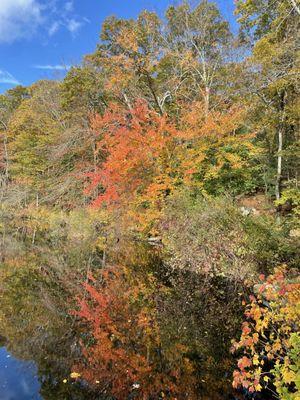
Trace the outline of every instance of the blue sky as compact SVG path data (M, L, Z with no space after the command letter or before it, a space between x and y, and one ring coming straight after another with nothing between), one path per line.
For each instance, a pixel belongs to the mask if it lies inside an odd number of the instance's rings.
M92 52L96 47L102 22L109 14L127 18L134 17L143 9L148 9L156 11L162 16L167 6L175 2L172 0L0 0L0 93L17 84L29 85L36 80L43 78L62 78L68 66L79 63L83 55ZM237 28L233 16L234 0L215 0L219 5L224 16L229 19L234 28Z

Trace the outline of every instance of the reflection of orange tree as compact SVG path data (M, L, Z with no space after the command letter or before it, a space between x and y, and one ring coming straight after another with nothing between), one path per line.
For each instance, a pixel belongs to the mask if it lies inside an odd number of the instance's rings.
M177 343L173 344L166 350L161 348L159 329L155 319L155 307L154 280L150 277L149 285L128 283L125 270L117 271L111 268L105 270L101 275L101 283L90 276L90 282L83 284L89 296L79 300L80 310L75 314L89 323L92 338L91 343L82 345L85 362L74 367L88 383L103 391L109 392L119 399L124 399L131 393L135 393L138 398L143 399L164 397L173 398L194 398L192 387L194 383L192 366L189 360L182 355L186 351L185 347Z

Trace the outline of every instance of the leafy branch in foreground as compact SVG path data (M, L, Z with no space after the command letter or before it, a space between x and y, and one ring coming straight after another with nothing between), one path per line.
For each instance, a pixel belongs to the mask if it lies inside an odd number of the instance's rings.
M237 388L241 386L247 389L250 393L259 392L265 389L277 393L276 397L286 400L298 400L300 393L300 364L299 360L300 340L299 328L300 314L300 282L298 278L288 274L284 267L275 270L274 274L265 279L264 275L260 275L261 283L254 286L255 295L250 295L250 302L246 307L245 315L246 319L242 326L242 332L239 342L233 341L232 352L241 350L243 355L238 361L238 369L234 371L233 387Z

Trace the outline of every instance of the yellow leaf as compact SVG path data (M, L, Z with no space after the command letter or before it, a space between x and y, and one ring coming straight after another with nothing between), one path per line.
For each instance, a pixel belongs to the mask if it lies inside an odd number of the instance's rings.
M259 365L259 359L258 355L256 355L254 356L252 361L253 365Z
M295 379L295 373L293 371L285 369L285 370L282 375L285 383L289 384L293 382Z
M70 376L72 379L76 379L80 377L81 375L81 374L76 372L72 372L70 375Z
M262 387L260 384L256 384L258 385L255 385L255 389L257 392L261 391Z

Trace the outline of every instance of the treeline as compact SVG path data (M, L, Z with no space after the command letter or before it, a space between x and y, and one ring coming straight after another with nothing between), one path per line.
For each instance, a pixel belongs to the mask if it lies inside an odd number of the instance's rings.
M272 3L264 1L256 2L238 2L236 10L241 26L240 37L235 37L215 4L205 1L192 8L187 3L169 7L163 19L154 13L143 11L136 20L127 20L110 17L104 22L96 52L86 56L81 66L72 67L63 81L40 81L27 88L18 86L1 95L1 188L17 184L18 192L23 191L28 204L35 197L42 203L70 209L82 205L100 201L100 193L108 198L111 191L115 191L115 201L121 200L122 194L137 199L136 209L150 207L150 202L162 201L152 206L159 208L168 195L179 189L192 191L196 194L209 195L254 193L262 190L279 204L294 206L300 201L297 192L299 165L299 101L297 37L299 25L299 13L289 0ZM87 188L82 196L82 181Z
M99 379L99 365L116 359L115 343L109 339L111 327L125 339L120 351L125 366L119 378L129 391L136 380L137 361L125 331L130 328L140 344L141 376L146 376L151 365L155 379L142 393L151 398L151 386L179 397L184 392L192 398L198 398L193 386L213 375L214 398L222 398L232 361L223 355L241 323L241 297L245 295L246 316L240 341L233 344L234 350L242 352L234 378L234 387L242 386L250 393L266 390L263 396L272 398L274 391L285 400L296 399L298 395L295 354L299 347L298 320L299 283L296 283L299 264L300 210L299 172L300 168L299 115L299 5L295 0L240 0L236 2L236 13L240 26L239 35L235 35L215 4L204 0L193 6L185 2L168 8L163 18L152 12L144 11L135 19L107 18L103 24L98 45L94 53L86 56L80 65L72 67L62 81L41 80L28 87L15 87L0 96L1 261L8 267L10 279L14 283L14 275L36 273L62 285L66 297L75 295L83 279L92 302L98 302L96 312L101 314L102 303L115 298L113 315L103 314L102 332L96 323L94 330L95 343L101 337L108 346L93 346L90 360L95 369L85 367L85 378L89 383ZM129 272L125 260L132 248L121 241L124 236L163 245L164 259L151 273L139 262L133 263L137 269ZM165 357L165 372L175 364L174 389L168 380L160 388L161 372L155 369L156 360ZM88 321L93 320L95 312L83 299L80 304L84 308L76 314ZM118 325L120 309L126 316L135 311L136 325ZM111 260L127 273L101 271ZM173 345L176 341L190 356L178 357ZM188 327L184 333L174 324L178 315ZM197 382L195 354L203 356ZM140 320L148 311L151 315L149 325ZM132 372L132 381L122 375L126 367ZM163 343L168 350L163 356L157 349ZM157 327L154 336L148 331L150 325ZM206 328L194 335L199 323ZM255 295L247 297L254 284ZM218 357L212 353L218 347ZM121 396L117 387L114 394Z

